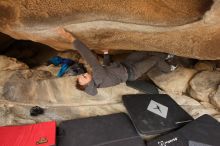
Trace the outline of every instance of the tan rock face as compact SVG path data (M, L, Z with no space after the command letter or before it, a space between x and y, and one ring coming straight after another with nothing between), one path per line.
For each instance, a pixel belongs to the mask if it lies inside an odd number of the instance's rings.
M156 68L152 70L148 73L149 78L158 86L165 91L169 93L173 93L181 95L181 94L185 93L188 87L189 82L190 80L197 71L193 69L183 68L185 67L179 67L174 71L170 73L163 73L156 69Z
M35 117L30 116L30 109L35 105L29 104L12 103L5 101L0 101L0 118L1 118L0 122L0 126L13 125L29 124L34 123L46 121L56 120L57 124L62 121L67 120L79 118L95 116L100 115L105 115L113 113L125 112L126 110L122 103L118 103L106 105L92 105L84 106L86 105L78 106L49 106L51 105L46 106L42 106L45 110L45 114Z
M25 64L16 60L15 58L10 58L5 56L1 56L0 54L0 69L1 71L10 70L15 70L28 69L28 66Z
M65 50L72 47L71 44L67 44L64 40L60 39L54 31L57 26L63 26L86 44L93 49L131 50L140 50L165 52L187 57L213 60L220 59L219 43L220 41L220 23L219 19L220 13L220 1L204 0L168 0L170 1L154 0L149 1L141 0L131 0L127 1L123 0L112 0L114 1L104 0L101 2L98 0L75 0L55 1L33 0L19 1L21 0L4 0L0 2L0 31L13 37L19 39L27 39L43 43L51 46L59 50Z
M196 119L197 118L205 114L210 114L208 115L214 116L219 115L219 111L215 109L216 108L212 105L209 104L211 103L203 102L201 103L190 97L189 96L181 95L172 94L168 93L182 108L194 118ZM217 116L216 119L218 119L219 120Z
M164 1L150 0L152 1L138 0L139 1L131 0L127 1L123 0L104 0L101 2L98 0L73 0L60 1L46 0L48 1L40 0L31 0L21 1L17 0L13 1L11 0L6 1L2 1L0 6L2 10L5 10L5 13L1 13L2 23L13 22L15 18L19 17L20 21L26 24L32 25L41 21L42 24L50 24L58 21L62 18L62 22L69 22L70 20L74 23L79 22L84 22L100 20L115 21L119 21L123 22L132 23L160 25L166 26L167 25L177 25L184 24L192 22L201 18L206 11L211 7L212 1L208 0L202 0L204 1L196 0L193 1L189 0L174 0ZM12 7L14 11L8 11L12 9Z
M212 71L204 71L202 72L197 74L190 82L190 88L189 92L192 97L198 100L202 101L209 102L211 97L213 97L215 93L220 82L220 72L218 71L210 72Z

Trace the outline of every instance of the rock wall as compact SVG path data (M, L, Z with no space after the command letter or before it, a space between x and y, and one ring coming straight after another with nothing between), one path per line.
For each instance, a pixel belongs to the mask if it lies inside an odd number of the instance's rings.
M150 25L167 26L174 25L172 26L181 25L193 22L201 18L204 14L210 7L213 1L207 0L193 0L170 0L166 1L162 0L149 0L151 1L141 0L136 1L134 0L93 0L89 1L85 0L66 0L62 1L44 0L14 0L16 1L9 0L1 2L1 8L6 11L0 15L3 19L2 24L6 23L15 22L17 18L18 20L24 24L33 25L40 23L45 25L57 23L60 21L63 23L68 22L74 23L78 23L101 20L111 21Z
M128 50L139 50L165 52L192 58L216 60L220 58L220 53L219 49L220 41L220 0L201 0L152 0L148 1L144 0L89 0L64 0L60 1L44 0L2 0L0 3L0 31L17 39L25 39L43 43L53 47L59 50L65 50L71 48L71 44L67 44L64 40L60 39L54 31L57 26L64 27L85 43L92 49L99 49Z

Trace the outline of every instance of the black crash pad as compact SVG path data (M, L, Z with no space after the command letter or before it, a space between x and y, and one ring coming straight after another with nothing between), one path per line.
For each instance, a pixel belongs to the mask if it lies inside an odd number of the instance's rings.
M142 80L137 80L133 81L128 81L127 80L126 85L142 92L148 94L159 94L158 89L153 83Z
M115 114L103 116L92 117L81 119L72 120L66 121L61 123L58 129L59 132L57 137L58 141L58 146L146 146L144 142L137 133L131 122L129 118L126 114L122 113L117 113L119 114Z
M126 108L134 124L138 131L142 134L153 135L162 133L170 131L180 127L193 120L193 118L187 113L169 96L165 94L148 94L150 95L142 94L137 94L135 95L123 95L123 101Z
M182 128L174 132L164 135L149 142L148 141L148 146L219 146L220 144L220 123L210 116L208 115L204 115L202 116L190 123L186 125Z

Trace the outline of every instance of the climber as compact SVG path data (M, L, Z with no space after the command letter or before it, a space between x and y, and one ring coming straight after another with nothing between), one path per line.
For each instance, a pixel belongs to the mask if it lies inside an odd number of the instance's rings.
M103 88L107 87L114 86L123 82L135 80L145 73L149 71L151 68L155 67L159 67L162 71L166 72L170 72L170 66L163 60L168 56L165 54L160 53L155 53L149 54L151 53L136 52L132 53L122 62L113 62L106 66L102 66L98 61L96 57L90 50L90 49L79 40L76 39L73 35L62 28L58 28L57 33L63 38L69 42L73 44L74 48L76 48L84 59L85 59L92 69L92 73L86 73L77 77L77 88L84 91L88 94L93 95L93 96L97 94L97 88Z

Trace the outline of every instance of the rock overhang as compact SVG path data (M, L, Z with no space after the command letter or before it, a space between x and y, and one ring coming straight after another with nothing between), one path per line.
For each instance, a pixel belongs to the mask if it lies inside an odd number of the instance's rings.
M72 47L71 44L68 44L57 35L55 31L56 27L61 26L72 32L75 36L87 44L90 48L95 49L130 50L155 51L169 53L181 56L206 60L215 60L220 59L219 42L220 44L220 21L217 19L220 14L219 1L206 0L202 1L198 0L194 1L179 1L175 0L167 1L138 1L130 0L126 2L122 0L118 1L103 1L101 5L97 0L87 1L47 1L27 0L25 1L14 1L11 6L9 1L4 1L0 2L0 6L4 6L9 9L12 8L11 12L17 14L9 17L12 21L1 27L0 30L4 33L18 39L27 39L46 44L62 51Z

